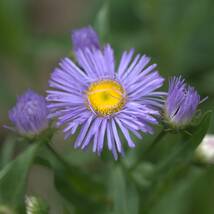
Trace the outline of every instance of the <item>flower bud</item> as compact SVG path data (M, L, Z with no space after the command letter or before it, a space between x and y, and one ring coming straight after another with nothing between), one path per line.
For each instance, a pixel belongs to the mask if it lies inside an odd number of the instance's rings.
M195 89L185 83L185 80L180 77L173 77L169 82L169 88L168 93L165 104L164 113L164 119L166 123L175 128L182 128L190 124L196 112L198 106L200 102L200 97Z
M72 37L73 49L76 51L80 49L86 49L84 48L95 49L100 49L99 37L98 36L96 32L93 28L89 26L90 27L86 27L74 30L72 33Z
M12 122L15 126L15 130L20 134L26 136L32 136L37 135L42 131L48 127L48 121L47 117L48 111L46 106L46 102L44 97L39 95L33 91L31 90L27 90L22 96L18 97L17 103L16 104L9 112L9 117Z

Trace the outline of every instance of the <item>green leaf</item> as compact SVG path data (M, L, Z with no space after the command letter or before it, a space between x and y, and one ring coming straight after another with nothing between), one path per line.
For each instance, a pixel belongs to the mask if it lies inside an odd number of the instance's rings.
M200 144L207 132L209 127L210 121L212 114L212 113L213 112L210 111L206 112L200 122L193 130L191 134L193 135L187 140L187 142L191 147L190 149L194 150L195 149L196 149L199 144Z
M147 210L159 201L168 190L170 183L177 179L181 176L184 177L188 171L195 152L195 150L200 143L207 132L211 116L211 112L206 112L203 117L199 124L192 130L191 136L185 137L183 142L178 142L174 147L169 155L162 161L158 165L151 184L151 188L149 188L143 193L146 193L146 197L142 203L145 211Z
M3 167L11 160L14 153L14 151L16 144L17 143L15 139L11 137L8 137L1 148L0 159L0 170Z
M123 172L122 172L121 168L117 167L116 168L112 170L109 186L110 192L111 197L112 195L113 205L113 213L122 213L126 214L128 210L127 210L126 191L126 185Z
M185 174L183 173L176 178L177 179L168 180L168 184L169 185L165 186L164 193L151 208L149 212L151 214L157 214L161 213L168 214L183 214L194 213L196 212L191 212L188 208L191 204L189 200L188 200L190 197L192 202L192 191L195 187L194 184L202 174L201 170L200 170L196 168L188 168L188 170ZM203 213L205 212L200 212Z
M25 208L24 209L25 203L25 193L26 181L29 169L32 163L40 145L41 144L37 143L28 148L27 150L20 155L14 160L5 166L0 172L0 204L6 206L11 207L9 208L13 209L19 213L23 213Z
M213 112L207 111L204 115L198 125L194 127L191 131L191 135L185 135L182 142L178 142L174 147L169 155L162 161L158 167L158 171L166 170L169 169L177 163L182 161L182 164L186 164L186 162L190 161L194 155L195 151L195 150L199 144L200 144L208 130L211 116Z
M98 34L102 41L104 41L106 38L109 32L109 2L107 1L106 0L100 9L97 15L96 16L94 23L95 29L97 30Z
M127 194L126 192L127 199L128 213L137 214L139 213L139 196L136 186L135 187L134 183L128 183L127 186ZM132 182L134 181L129 181Z
M77 167L68 162L62 157L58 154L48 145L46 148L45 147L42 155L40 152L40 163L42 163L41 159L46 160L43 163L50 166L54 173L55 186L57 190L61 195L65 199L75 207L75 213L85 213L89 210L95 214L95 209L98 210L102 205L108 203L103 193L105 190L103 184L97 181L90 175L82 171Z
M119 213L128 214L132 213L133 214L137 214L139 210L138 209L139 201L138 193L135 186L134 185L131 180L126 179L127 175L123 172L121 168L118 166L113 169L110 175L109 184L109 194L112 199L113 205L113 213L115 214Z

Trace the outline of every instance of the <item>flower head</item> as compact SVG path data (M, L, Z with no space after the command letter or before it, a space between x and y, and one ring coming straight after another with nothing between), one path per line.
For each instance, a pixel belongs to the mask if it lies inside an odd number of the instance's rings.
M22 96L18 97L17 103L16 104L9 112L9 117L15 126L16 130L17 131L21 134L27 136L31 136L39 134L42 131L48 127L48 118L47 120L48 111L46 106L46 102L44 97L39 95L33 91L31 90L27 90Z
M93 48L98 49L100 48L99 39L97 34L92 27L88 26L90 27L86 27L78 29L72 32L72 38L73 48L76 52L78 49Z
M70 59L66 58L61 61L58 68L54 70L49 81L49 85L52 89L48 91L47 100L49 102L50 118L56 117L58 126L64 126L65 137L67 138L75 133L79 127L80 132L74 144L76 148L86 149L90 143L93 144L93 151L99 154L102 152L104 145L104 139L107 139L108 149L112 151L116 160L119 153L123 153L123 148L121 138L118 131L120 129L124 139L127 141L129 147L136 147L130 133L141 139L141 132L152 134L153 128L149 125L158 123L154 116L160 115L157 109L162 105L162 92L156 92L155 90L162 86L164 80L155 69L155 64L146 67L150 60L147 56L138 54L133 58L134 51L124 52L121 58L118 68L116 69L113 51L110 45L106 45L102 51L98 49L80 49L75 52L78 65L74 64Z
M200 102L200 97L197 92L193 87L189 86L186 84L184 79L180 77L174 77L170 79L169 83L169 87L168 94L165 105L165 116L167 121L173 126L179 128L179 127L183 127L189 124L191 121L196 112L196 110Z

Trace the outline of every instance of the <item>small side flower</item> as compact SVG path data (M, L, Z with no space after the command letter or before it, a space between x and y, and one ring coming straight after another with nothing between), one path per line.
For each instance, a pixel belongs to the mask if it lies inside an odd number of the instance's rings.
M200 97L197 91L192 87L186 84L184 79L181 77L172 77L169 82L169 86L168 95L166 99L163 115L164 115L164 122L169 126L176 129L181 129L185 127L190 124L192 120L196 113L196 111L200 102Z
M72 42L74 51L78 51L79 49L83 49L82 50L87 48L92 49L100 49L100 45L99 38L96 32L91 26L87 26L89 27L86 27L74 30L72 33L71 38L72 36Z
M47 120L48 111L46 106L46 102L44 97L31 90L27 90L22 96L18 97L16 105L9 111L9 117L14 126L15 131L24 136L28 136L29 137L37 135L48 127L48 118Z

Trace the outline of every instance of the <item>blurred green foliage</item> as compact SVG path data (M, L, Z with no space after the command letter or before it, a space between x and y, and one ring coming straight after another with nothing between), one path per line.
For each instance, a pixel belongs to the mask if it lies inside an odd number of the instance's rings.
M213 58L214 46L214 25L213 0L129 0L91 1L83 0L79 2L73 1L52 1L45 0L43 4L34 0L0 0L0 25L1 29L0 42L0 118L1 124L8 124L7 111L15 101L15 97L28 88L33 88L44 94L51 70L56 66L59 59L71 53L70 29L91 24L95 27L101 37L102 43L111 42L118 60L122 51L133 47L138 51L152 57L152 62L157 62L159 71L166 79L165 89L167 85L167 79L173 75L183 75L199 92L202 97L210 97L207 101L201 104L202 111L213 109L214 101L214 62ZM7 138L8 132L2 128L0 132L1 148L0 166L2 170L0 174L0 202L19 210L23 210L25 182L23 183L33 159L37 155L36 162L47 169L53 171L54 182L55 186L54 191L59 193L60 200L56 206L52 201L51 213L85 213L89 211L96 213L130 213L199 214L212 214L214 209L213 203L214 187L214 168L210 166L202 166L192 162L191 156L196 146L206 132L208 120L207 115L201 125L195 131L193 137L185 140L186 145L181 148L179 143L183 136L169 134L154 151L145 163L141 163L131 174L127 169L141 156L144 149L152 140L152 136L145 136L144 141L139 143L134 151L127 152L126 157L117 162L113 161L111 156L106 152L99 159L89 152L74 151L70 145L71 139L67 142L63 141L61 136L57 136L53 144L60 152L65 160L60 160L53 154L43 148L37 153L37 146L32 146L11 163L11 160L18 150L14 147L26 147L21 143L16 141L11 137ZM64 18L60 17L58 8L62 8L62 12L72 5L78 4L78 19L74 21L74 13L65 14ZM214 121L212 115L209 132L214 133ZM156 174L156 167L160 167L160 178ZM13 181L14 176L19 179L19 183ZM12 182L9 191L7 182ZM39 8L39 12L35 9L35 5ZM18 169L11 172L10 168ZM160 132L159 126L155 132ZM54 26L54 30L48 26ZM38 187L42 193L42 187ZM15 192L11 198L11 192ZM59 205L59 211L55 211ZM66 161L69 165L62 163Z

